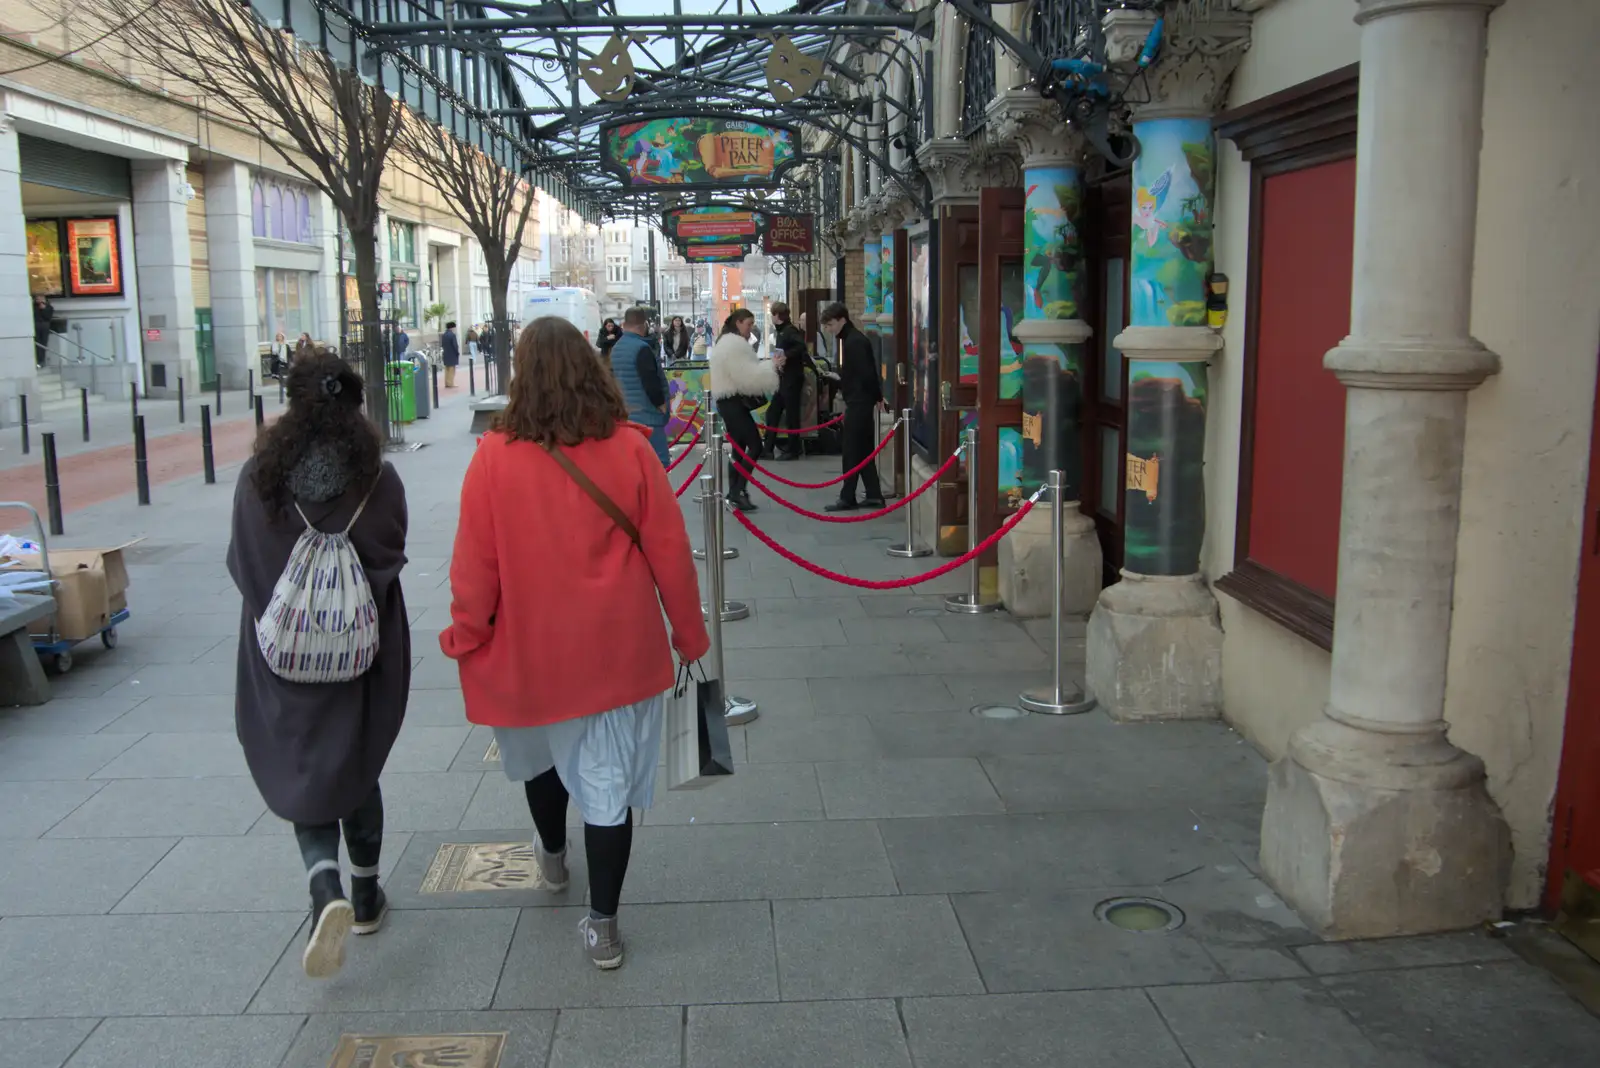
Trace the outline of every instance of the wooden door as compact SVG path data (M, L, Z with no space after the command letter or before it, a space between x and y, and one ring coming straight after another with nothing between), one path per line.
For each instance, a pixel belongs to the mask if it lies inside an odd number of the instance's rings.
M1020 188L985 188L980 193L979 274L979 360L977 394L978 457L978 488L977 541L990 535L1016 507L1020 486L1022 407L1022 346L1010 334L1023 311L1024 191ZM993 566L998 558L993 548L982 559L983 566Z
M979 258L980 213L977 205L953 205L944 207L939 222L939 256L937 261L939 381L936 416L938 427L936 464L941 464L958 445L965 426L976 424L979 363L977 336L980 311ZM958 467L955 477L945 479L937 489L937 551L942 555L958 555L966 549L966 486L964 470Z
M1594 958L1600 960L1600 650L1600 387L1597 383L1587 497L1579 571L1567 714L1556 795L1547 901L1551 911L1559 909L1558 928Z
M1104 559L1104 582L1108 585L1118 581L1123 560L1123 546L1127 365L1112 342L1128 322L1128 264L1130 256L1131 198L1127 172L1090 188L1087 203L1085 290L1093 334L1086 357L1087 374L1083 426L1083 508L1095 518Z
M832 358L826 343L826 336L821 333L820 325L822 308L834 300L833 290L824 288L806 288L800 290L798 304L790 310L797 327L800 322L800 316L804 313L806 324L805 329L807 345L813 356L822 355Z

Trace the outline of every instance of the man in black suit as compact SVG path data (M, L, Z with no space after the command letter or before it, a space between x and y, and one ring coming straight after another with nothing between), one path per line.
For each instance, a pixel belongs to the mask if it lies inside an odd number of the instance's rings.
M774 341L785 357L780 372L779 388L766 409L767 429L765 451L776 459L797 459L802 452L802 443L796 434L780 435L770 428L782 426L794 431L800 428L806 369L811 363L803 334L790 322L788 305L777 301L770 310L775 330Z
M841 390L845 404L842 438L843 470L848 471L865 461L876 446L876 411L884 402L880 378L870 342L852 323L845 305L835 301L821 311L821 329L839 343ZM826 506L828 512L849 511L862 506L880 510L884 505L876 464L872 463L843 482L839 500ZM859 505L856 500L856 483L859 476L865 497Z

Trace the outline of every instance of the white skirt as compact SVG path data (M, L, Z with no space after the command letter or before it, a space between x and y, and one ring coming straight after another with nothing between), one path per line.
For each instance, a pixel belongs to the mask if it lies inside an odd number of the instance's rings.
M609 711L537 727L493 728L499 747L504 775L513 782L526 782L554 767L586 824L597 826L619 826L629 820L629 809L651 807L661 749L664 699L660 696Z

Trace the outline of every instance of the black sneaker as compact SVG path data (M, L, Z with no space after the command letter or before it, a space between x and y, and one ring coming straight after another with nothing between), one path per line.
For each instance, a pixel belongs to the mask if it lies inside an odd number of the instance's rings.
M735 509L746 513L756 511L757 507L749 496L747 492L730 498L730 502Z
M376 876L366 877L351 877L351 902L354 914L352 933L359 936L375 933L381 928L388 909L386 895L379 884Z
M857 502L851 501L839 500L825 506L825 511L832 513L857 510L860 506Z
M886 501L881 498L867 498L862 503L862 507L868 510L877 511L886 507Z
M345 896L338 871L325 869L311 879L312 917L311 929L302 959L304 973L310 978L327 978L337 973L343 966L345 942L354 921L354 910Z

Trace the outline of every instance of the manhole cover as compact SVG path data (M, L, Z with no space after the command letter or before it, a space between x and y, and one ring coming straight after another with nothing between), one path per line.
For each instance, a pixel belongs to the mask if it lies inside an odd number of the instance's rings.
M971 714L981 718L996 720L1008 720L1017 719L1027 716L1027 712L1014 706L994 705L978 705L970 709Z
M907 610L907 615L914 617L943 617L948 613L941 607L915 607Z
M1101 921L1123 930L1139 933L1158 933L1174 930L1183 924L1185 917L1179 909L1169 903L1138 897L1123 897L1106 900L1096 906L1095 915Z

